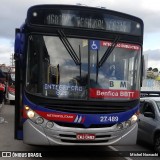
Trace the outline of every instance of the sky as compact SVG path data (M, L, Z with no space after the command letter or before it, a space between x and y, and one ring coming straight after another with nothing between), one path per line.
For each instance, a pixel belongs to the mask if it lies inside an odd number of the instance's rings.
M14 52L14 44L15 28L19 28L25 20L27 11L28 8L34 5L41 4L71 4L75 5L79 3L85 5L95 7L105 7L106 9L118 11L136 16L140 18L144 21L144 35L143 54L147 56L148 62L148 67L157 68L160 70L160 0L99 0L97 1L89 0L37 0L1 0L0 11L0 64L4 63L7 65L11 65L11 56Z

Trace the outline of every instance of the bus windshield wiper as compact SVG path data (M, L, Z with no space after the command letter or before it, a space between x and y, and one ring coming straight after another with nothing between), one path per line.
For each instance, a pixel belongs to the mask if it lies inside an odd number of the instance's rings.
M79 58L71 45L67 38L65 34L62 30L58 30L58 32L60 36L59 37L66 49L74 61L76 65L80 65L80 63L81 63Z
M117 36L114 40L111 46L109 46L104 54L100 60L98 64L98 68L100 68L104 63L110 55L117 44L119 40L119 36Z

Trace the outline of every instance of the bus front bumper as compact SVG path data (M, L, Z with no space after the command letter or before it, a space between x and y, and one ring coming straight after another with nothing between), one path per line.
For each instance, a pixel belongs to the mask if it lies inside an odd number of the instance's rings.
M135 123L131 126L127 128L119 130L116 129L116 125L111 126L113 127L97 128L80 128L66 127L60 126L54 123L54 126L50 129L46 128L45 125L38 125L31 121L31 120L27 119L24 123L23 130L23 139L24 143L28 144L37 145L131 145L135 144L137 137L137 133L138 127L137 123ZM90 134L94 134L96 138L93 140L88 140L84 141L78 140L76 139L76 135L81 133Z

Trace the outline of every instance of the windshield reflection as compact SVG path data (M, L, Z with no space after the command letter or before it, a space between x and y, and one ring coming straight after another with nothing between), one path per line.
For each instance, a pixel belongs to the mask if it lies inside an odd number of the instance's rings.
M111 97L119 99L120 98L126 99L130 98L132 94L134 98L138 97L137 91L138 91L140 86L139 82L140 68L139 70L140 64L141 51L140 46L132 44L122 43L118 42L118 38L114 40L117 42L95 40L76 38L68 38L65 34L60 32L60 36L50 36L32 35L29 37L28 48L26 89L30 92L39 95L48 97L59 98L84 99L94 98L95 99L111 99ZM96 47L92 48L93 41ZM122 94L123 91L123 97Z

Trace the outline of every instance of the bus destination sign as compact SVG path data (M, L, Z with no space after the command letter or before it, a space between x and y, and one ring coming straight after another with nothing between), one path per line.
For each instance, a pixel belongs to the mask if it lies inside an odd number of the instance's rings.
M70 13L64 13L62 12L58 14L53 14L53 13L46 16L45 23L48 25L56 25L72 27L84 28L95 29L108 30L120 32L124 32L129 33L131 30L131 21L129 21L122 19L117 18L119 17L113 17L112 15L112 18L102 16L90 15L88 16L83 14L83 15L76 14Z
M75 14L68 14L62 13L64 14L58 14L60 15L54 14L49 14L46 18L45 24L46 23L48 25L55 25L68 26L82 28L97 29L108 30L122 32L130 32L131 28L131 22L125 21L127 20L112 19L110 18L106 19L106 18L104 19L97 17L98 18L94 17L76 16Z
M103 19L82 17L69 14L62 14L64 15L60 14L60 15L55 14L51 14L46 17L46 24L53 25L71 26L78 27L86 28L99 29L105 29L105 23Z
M90 29L95 30L100 30L118 32L139 35L141 34L141 26L138 22L121 17L104 13L89 12L85 11L67 10L63 10L59 9L61 10L47 10L43 11L37 10L39 11L33 11L30 15L30 24L36 25L59 26L65 27L82 28Z

